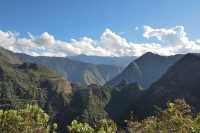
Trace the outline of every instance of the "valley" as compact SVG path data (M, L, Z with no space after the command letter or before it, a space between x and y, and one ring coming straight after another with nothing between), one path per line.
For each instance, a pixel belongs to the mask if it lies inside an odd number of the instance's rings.
M1 105L10 105L8 106L2 106L2 109L11 108L18 108L22 106L18 100L23 99L29 103L33 101L46 111L52 121L58 123L58 132L66 132L66 124L70 124L72 120L77 120L88 123L92 125L98 121L105 119L112 119L117 125L123 129L126 125L125 120L128 119L132 111L139 120L155 114L156 106L165 109L168 102L178 99L183 99L192 106L193 112L200 112L199 99L200 91L198 91L200 77L198 72L200 67L200 56L197 54L190 54L171 56L166 57L151 53L147 53L132 62L125 69L107 65L97 65L84 63L65 58L45 57L34 57L22 54L19 54L0 48L0 91ZM94 80L94 82L90 79L86 80L82 77L78 78L76 75L88 70L89 69L94 75L93 70L96 70L96 74L99 73L108 78L105 80ZM67 77L62 73L66 73ZM22 104L26 104L24 100ZM104 81L99 83L98 81Z

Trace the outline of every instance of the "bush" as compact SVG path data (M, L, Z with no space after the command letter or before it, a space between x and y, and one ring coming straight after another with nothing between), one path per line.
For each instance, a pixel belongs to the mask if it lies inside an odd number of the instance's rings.
M158 115L154 116L148 117L141 121L127 121L128 129L128 130L130 133L134 132L138 133L145 132L151 133L160 132L169 133L167 132L184 133L194 133L192 132L199 133L200 131L200 115L198 115L194 118L192 117L191 108L189 105L188 106L184 100L182 100L179 99L174 102L175 103L169 102L166 110L161 111Z
M89 125L90 124L78 122L77 120L74 120L72 121L70 126L68 126L68 128L70 132L71 133L94 133L94 129Z
M24 108L16 110L17 109L1 110L0 111L0 132L3 133L46 133L51 131L54 132L54 131L57 126L55 123L53 127L52 127L48 124L49 120L49 116L37 105L29 105L29 104L24 107Z
M78 122L77 120L72 121L71 125L69 126L68 127L68 128L70 132L71 133L116 133L117 129L117 128L116 124L111 120L103 119L97 122L95 127L91 127L89 124L85 123Z

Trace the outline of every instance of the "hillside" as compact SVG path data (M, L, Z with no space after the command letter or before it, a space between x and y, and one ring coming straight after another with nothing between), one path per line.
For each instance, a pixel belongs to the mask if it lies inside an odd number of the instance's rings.
M184 56L171 66L168 66L173 61L181 57L163 57L149 53L143 56L138 60L129 64L128 69L125 69L126 77L132 78L132 73L135 79L133 79L139 83L132 83L122 79L118 85L112 86L104 85L104 86L92 84L88 86L84 86L80 84L72 84L63 77L58 75L46 66L33 63L30 63L38 61L37 57L26 57L31 60L33 60L28 63L20 60L14 53L1 49L0 54L0 100L1 108L17 108L26 103L38 103L50 116L50 120L59 123L58 132L66 132L66 124L69 124L72 120L76 119L82 122L86 122L93 126L97 122L103 119L110 119L116 122L119 127L124 128L127 124L123 121L130 118L131 111L133 112L135 118L141 119L156 113L157 111L156 107L166 108L167 102L177 99L184 99L193 107L192 110L194 113L200 111L199 100L200 94L199 87L200 75L199 71L200 65L200 56L197 54L188 54ZM40 64L46 63L47 60L50 64L59 68L61 62L65 62L74 64L74 62L66 58L48 57L41 57ZM164 73L161 77L148 88L150 89L144 89L140 84L144 83L144 74L155 74L157 75L162 72ZM106 75L112 68L105 70L103 65L98 66L98 70L102 75ZM146 67L153 68L152 71L145 69ZM82 65L79 61L75 66ZM69 70L75 72L72 66ZM169 68L164 74L167 65ZM62 63L64 69L65 67L66 63ZM157 70L153 67L157 65ZM147 78L156 78L150 76ZM51 64L53 62L56 64Z
M0 58L7 62L7 63L14 64L22 64L22 61L15 55L16 54L10 51L0 47Z
M143 89L140 85L135 83L129 84L120 83L119 85L114 88L112 88L112 90L110 94L110 99L105 109L108 113L111 118L116 122L121 125L125 124L124 123L124 121L128 115L129 115L130 111L134 111L132 107L136 105L137 105L138 101L142 95L143 93Z
M154 82L160 78L167 70L167 69L182 57L182 55L168 56L162 56L148 52L131 63L117 76L110 81L109 80L108 84L115 85L119 84L122 80L124 80L128 83L131 83L138 82L142 87L147 88Z
M83 62L87 63L96 64L101 64L110 65L122 67L125 67L131 62L138 57L131 56L115 57L98 56L94 56L82 55L78 55L76 56L70 56L67 58L74 60Z
M124 121L130 117L129 115L132 111L134 113L134 117L141 119L153 114L158 113L158 107L163 109L167 107L167 102L172 101L176 99L185 99L187 103L191 105L193 112L200 112L199 100L200 94L199 87L200 75L199 71L200 65L200 56L196 54L187 54L178 61L168 69L166 73L148 89L144 90L139 84L128 84L124 81L120 82L121 83L114 87L109 86L99 87L95 87L95 86L84 89L86 90L81 90L77 91L77 99L74 105L80 107L79 105L83 105L81 110L79 107L80 114L75 118L80 118L85 121L90 123L94 121L94 119L108 117L115 121L119 125L123 127L124 125ZM77 100L78 101L86 101L78 105ZM85 117L79 117L83 115ZM78 98L83 97L80 99Z
M29 63L22 61L13 53L1 48L0 53L0 100L1 108L14 108L19 107L23 104L32 102L37 103L50 115L50 120L59 123L58 132L62 132L66 130L65 126L75 119L92 125L102 119L111 119L115 121L119 127L123 128L126 124L124 120L129 119L132 111L135 117L139 119L145 118L157 112L156 107L166 108L167 102L177 99L184 99L193 107L192 110L194 113L200 111L199 101L200 93L198 89L200 85L200 75L199 71L200 65L200 54L191 54L166 57L161 56L150 53L144 55L134 62L130 63L127 69L123 71L128 78L138 82L139 83L132 83L122 79L121 80L118 85L112 86L104 85L104 86L92 84L88 86L77 84L72 84L63 77L58 75L48 68L55 67L59 70L60 66L66 69L67 64L72 67L67 67L68 69L75 78L79 73L75 70L83 71L87 68L93 70L90 63L78 69L83 64L80 62L72 61L66 58L48 57L42 57L38 59L40 57L34 57L23 55L30 60ZM98 68L98 72L105 76L110 71L114 71L110 68L105 70L106 65L93 65ZM148 81L151 78L156 80L161 72L160 78L151 85L148 89L144 89L141 85ZM50 63L51 67L44 66L45 63ZM37 62L40 64L30 63L32 62ZM143 77L147 74L147 79ZM173 65L172 62L176 62Z
M62 123L64 117L59 117L63 114L61 113L66 114L68 108L71 100L72 88L70 82L66 81L63 77L59 76L54 72L48 69L47 67L31 63L23 63L10 52L6 50L2 49L0 51L0 102L1 108L16 108L24 104L31 103L38 103L47 113L51 115L51 120L55 120L59 123Z
M84 85L95 84L102 85L114 77L122 71L122 69L123 68L109 65L97 65L88 63L84 63L79 61L74 61L70 59L61 57L35 57L22 54L17 54L18 57L22 60L26 62L28 62L40 64L45 65L54 70L59 74L63 76L70 81L76 83Z
M173 100L179 98L184 99L191 105L195 108L195 111L200 111L199 100L200 102L200 92L199 88L200 84L200 70L199 72L200 64L200 56L197 54L187 54L180 60L171 67L170 68L165 74L146 91L141 104L145 104L144 109L144 110L148 110L151 112L152 108L153 109L152 105L157 105L155 106L163 107L168 100L172 101Z

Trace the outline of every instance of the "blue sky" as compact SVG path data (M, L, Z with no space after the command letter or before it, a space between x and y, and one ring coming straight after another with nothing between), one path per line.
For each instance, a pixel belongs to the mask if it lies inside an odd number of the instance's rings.
M161 41L160 45L163 45L161 40L156 36L149 37L150 39L143 37L144 31L144 24L158 29L164 28L167 29L172 29L179 25L184 26L183 30L187 33L187 37L193 40L200 38L200 32L199 28L200 18L200 0L0 0L0 30L4 32L11 31L20 33L20 38L28 37L27 31L28 32L37 37L46 32L57 40L68 42L72 39L76 39L77 40L83 37L88 37L93 39L91 40L98 40L107 28L121 37L125 39L129 42L138 43L157 43ZM135 30L135 26L140 29ZM18 52L22 50L14 50Z
M183 24L190 37L195 38L200 37L200 32L199 28L200 16L199 14L200 10L200 0L1 0L0 5L0 29L6 31L8 30L20 32L22 34L26 34L26 32L30 32L37 35L45 31L49 32L58 38L63 40L67 40L73 38L78 38L84 36L90 36L96 38L107 28L111 28L114 32L122 32L126 33L123 36L130 40L136 40L140 39L141 35L140 33L135 33L134 29L136 26L140 27L144 25L149 25L159 27L169 27Z

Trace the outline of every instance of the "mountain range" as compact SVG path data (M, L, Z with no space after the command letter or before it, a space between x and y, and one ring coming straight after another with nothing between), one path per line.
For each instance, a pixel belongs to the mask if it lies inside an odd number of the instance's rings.
M125 67L131 62L137 58L138 57L132 56L126 56L118 57L102 56L92 56L82 55L79 55L75 56L68 56L68 58L74 60L83 62L88 63L95 64L100 65L98 64L110 65L122 67L124 68Z
M35 57L23 54L16 54L19 59L25 62L27 62L45 65L49 67L51 69L55 71L59 74L63 76L68 80L74 83L76 83L84 85L95 84L102 85L106 83L106 82L110 80L122 71L123 68L118 66L107 65L101 64L97 65L97 64L86 63L79 61L72 60L68 58L64 57L47 57L43 56Z
M200 55L198 54L187 54L177 62L171 67L167 70L167 71L159 80L152 84L150 88L145 92L145 95L143 100L143 104L145 103L146 108L145 109L145 110L149 110L150 113L153 108L151 105L159 106L160 107L164 107L164 102L165 104L168 100L172 101L179 98L180 99L184 99L192 106L194 110L192 111L199 112L200 110L200 89L199 91L200 83L200 70L199 72L200 66Z
M79 82L72 83L65 77L61 73L57 73L57 70L67 68L66 66L70 66L67 72L72 70L71 75L77 76L82 68L81 72L90 67L91 63L84 63L66 58L50 57L34 57L26 55L18 54L12 52L4 49L0 49L0 108L9 108L21 106L22 103L37 103L51 116L51 120L59 123L58 132L64 132L67 123L68 125L74 118L91 124L100 119L106 118L114 120L119 126L123 128L125 124L124 121L128 118L130 113L133 112L135 117L141 119L156 113L158 111L158 107L165 108L168 101L172 101L178 98L186 100L193 108L193 113L200 112L200 93L199 89L200 85L200 54L192 54L169 56L162 56L151 53L147 53L137 59L128 65L116 78L121 75L126 76L115 83L110 82L104 85L98 85L94 84L86 85L79 84ZM109 74L104 68L103 70L98 72ZM99 65L91 65L96 67L100 70ZM49 62L52 65L44 65ZM53 66L58 68L51 69Z
M181 58L171 66L169 68L164 74L147 89L142 89L141 86L133 84L128 84L125 82L120 82L123 83L121 91L117 91L116 94L115 90L111 96L110 102L107 105L108 111L114 120L120 123L123 123L123 121L132 110L137 118L143 118L154 114L158 111L157 108L166 108L166 103L169 101L173 101L176 99L184 99L189 104L193 107L193 112L200 112L200 93L199 89L200 85L199 80L200 82L200 72L199 74L200 66L200 54L187 54L182 56ZM128 88L127 92L124 88ZM115 88L121 85L119 84ZM130 91L135 92L131 93Z
M162 56L149 52L147 53L146 53L134 61L129 64L121 73L110 81L109 80L108 84L115 85L119 84L122 80L126 81L128 83L132 83L136 82L140 84L142 87L147 89L151 84L159 79L168 69L171 66L183 56L183 55L166 56Z
M63 78L65 77L60 76L45 66L32 63L26 63L22 61L13 53L4 49L0 49L0 108L18 108L24 104L31 103L31 104L36 103L40 105L43 109L51 115L51 120L56 119L60 123L62 123L59 116L63 114L61 113L66 113L66 111L70 102L71 97L72 89L71 83Z

